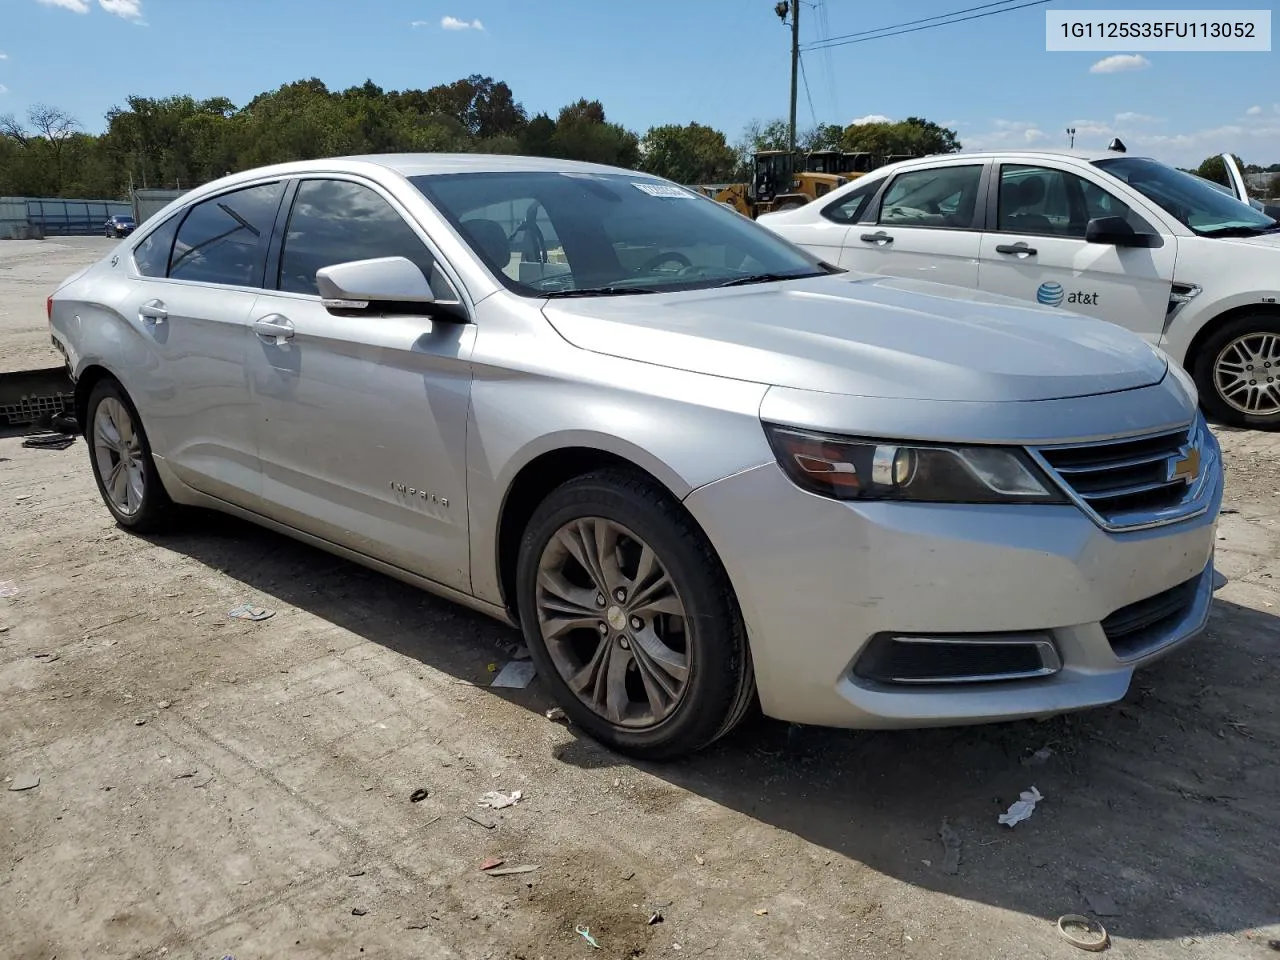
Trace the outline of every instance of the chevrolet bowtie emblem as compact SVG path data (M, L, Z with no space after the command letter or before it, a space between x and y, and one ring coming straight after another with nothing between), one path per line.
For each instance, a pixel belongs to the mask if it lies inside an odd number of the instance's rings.
M1189 485L1195 482L1199 475L1201 463L1201 455L1198 447L1189 445L1181 448L1177 457L1170 458L1167 464L1168 481L1182 480Z

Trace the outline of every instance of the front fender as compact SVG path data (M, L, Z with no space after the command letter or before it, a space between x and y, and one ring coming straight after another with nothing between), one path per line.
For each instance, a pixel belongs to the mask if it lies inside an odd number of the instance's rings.
M1161 348L1186 369L1195 361L1189 354L1190 347L1200 332L1213 324L1225 314L1256 306L1261 311L1280 312L1280 290L1256 289L1206 301L1203 294L1190 302L1174 315L1165 330L1160 343Z
M536 459L558 450L585 449L603 452L631 463L655 477L679 500L700 486L774 459L758 419L765 386L680 371L618 358L590 355L590 374L572 377L502 376L489 379L480 374L474 382L468 432L468 501L473 593L493 603L502 603L498 557L499 529L503 506L520 471Z

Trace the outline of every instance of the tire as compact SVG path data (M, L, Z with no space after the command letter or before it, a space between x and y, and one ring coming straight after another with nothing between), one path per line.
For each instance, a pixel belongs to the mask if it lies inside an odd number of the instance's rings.
M1265 430L1280 430L1280 316L1266 313L1255 313L1234 318L1213 330L1201 345L1193 360L1192 373L1200 393L1201 405L1213 418L1230 425ZM1240 368L1236 382L1247 376L1256 381L1252 396L1247 392L1249 385L1241 382L1239 392L1228 389L1233 379L1229 368L1223 369L1224 362Z
M84 432L95 480L104 503L120 526L138 533L162 532L171 528L176 509L164 488L154 464L150 446L136 409L119 383L106 377L93 387L87 405Z
M517 604L521 626L534 663L570 719L595 738L625 754L648 760L669 759L697 751L732 730L756 703L754 674L740 610L725 572L706 537L678 503L652 480L626 470L606 469L574 479L554 490L535 510L522 537L517 564ZM613 558L609 569L589 557L597 575L576 559L597 536L609 546L591 556ZM633 589L634 597L607 596L598 586L601 577L614 589ZM576 673L582 694L568 682ZM559 611L561 624L545 615ZM555 626L573 625L557 635Z

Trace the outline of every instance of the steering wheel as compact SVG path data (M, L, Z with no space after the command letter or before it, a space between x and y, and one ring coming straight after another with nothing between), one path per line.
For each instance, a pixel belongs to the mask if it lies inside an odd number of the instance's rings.
M653 256L634 271L637 274L654 273L658 266L668 263L678 264L683 269L691 268L692 264L688 257L676 251L670 251Z

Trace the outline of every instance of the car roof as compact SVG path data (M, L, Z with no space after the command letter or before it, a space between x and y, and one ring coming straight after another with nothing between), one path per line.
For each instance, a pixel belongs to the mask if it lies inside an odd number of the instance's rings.
M598 164L552 158L505 155L429 153L398 153L345 156L290 162L248 169L199 186L183 196L179 205L184 206L210 195L234 188L239 184L271 177L295 176L310 173L343 173L372 175L377 169L393 172L404 177L462 173L538 172L612 174L656 179L651 174Z
M1072 158L1088 162L1125 157L1131 158L1152 159L1144 156L1107 150L1088 151L1082 150L1025 149L1009 148L1001 150L965 151L948 154L936 154L900 162L905 164L944 158L957 158L981 160L1011 156L1027 157Z

